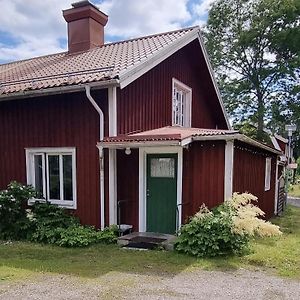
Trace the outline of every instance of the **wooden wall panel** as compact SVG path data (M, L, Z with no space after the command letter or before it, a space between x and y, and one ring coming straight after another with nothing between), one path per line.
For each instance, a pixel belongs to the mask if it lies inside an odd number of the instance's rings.
M174 77L192 88L192 126L202 128L226 128L225 120L222 114L214 88L209 76L209 72L206 66L198 41L194 41L173 55L132 83L123 89L118 89L118 133L121 134L152 129L170 125L172 125L172 78Z
M224 174L225 152L225 141L203 141L199 142L194 142L189 148L184 150L183 182L183 223L187 217L191 216L197 212L202 204L205 203L210 208L214 207L223 202L224 200Z
M269 218L274 214L275 183L276 171L276 156L262 150L250 146L241 142L235 141L234 158L233 191L242 193L245 192L249 192L258 197L258 206L266 213L266 217ZM271 168L271 188L268 192L264 190L265 184L265 165L266 157L272 157Z
M133 230L138 231L139 213L139 204L138 206L139 198L139 154L138 149L132 149L131 155L126 155L124 150L117 150L117 173L118 191L117 189L118 201L122 200L120 207L121 223L133 225Z
M36 147L76 147L77 181L77 208L76 213L84 224L89 224L99 226L100 222L99 170L98 151L96 144L99 139L99 116L86 97L85 93L68 94L35 98L0 102L0 189L5 188L10 181L15 180L26 184L25 148ZM107 134L108 115L107 92L103 90L91 93L102 108L105 114L105 130Z

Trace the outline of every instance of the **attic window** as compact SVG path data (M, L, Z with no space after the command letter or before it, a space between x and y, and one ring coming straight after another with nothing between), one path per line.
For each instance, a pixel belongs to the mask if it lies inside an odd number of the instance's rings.
M174 78L172 80L172 125L174 126L191 127L191 114L192 90L191 88Z

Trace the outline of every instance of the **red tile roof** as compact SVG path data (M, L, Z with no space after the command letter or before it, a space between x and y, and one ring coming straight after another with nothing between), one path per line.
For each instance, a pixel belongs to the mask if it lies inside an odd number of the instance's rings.
M9 94L19 92L71 85L83 84L93 82L115 79L121 74L140 63L146 61L159 52L171 46L175 42L180 40L188 34L199 30L198 26L175 31L148 36L125 41L107 44L84 52L73 54L69 54L66 52L0 65L0 95Z

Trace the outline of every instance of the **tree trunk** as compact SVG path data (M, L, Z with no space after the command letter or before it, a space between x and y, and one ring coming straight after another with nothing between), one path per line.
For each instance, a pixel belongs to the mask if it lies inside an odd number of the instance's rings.
M257 140L262 141L263 141L264 135L264 118L265 110L263 96L259 93L257 97L258 102L257 115L257 134L256 136Z

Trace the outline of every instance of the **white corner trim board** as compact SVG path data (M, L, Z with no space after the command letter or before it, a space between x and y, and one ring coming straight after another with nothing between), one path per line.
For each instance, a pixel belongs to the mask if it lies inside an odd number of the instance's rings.
M117 149L109 149L109 167L108 165L109 176L108 180L109 182L109 186L108 190L109 194L109 225L117 224L117 166ZM108 102L109 124L109 136L117 136L117 97L116 86L108 88Z
M227 200L231 198L233 191L233 174L234 154L234 141L232 140L227 140L225 146L225 161L224 180L224 200Z
M182 203L182 186L183 164L183 151L182 147L170 146L172 147L157 147L159 148L151 147L140 147L139 150L139 232L146 232L147 227L146 220L146 199L147 171L146 167L147 163L147 154L157 154L166 153L166 154L170 153L174 154L174 153L178 155L177 170L177 205ZM181 204L178 208L179 214L179 220L178 229L181 225L182 213Z

